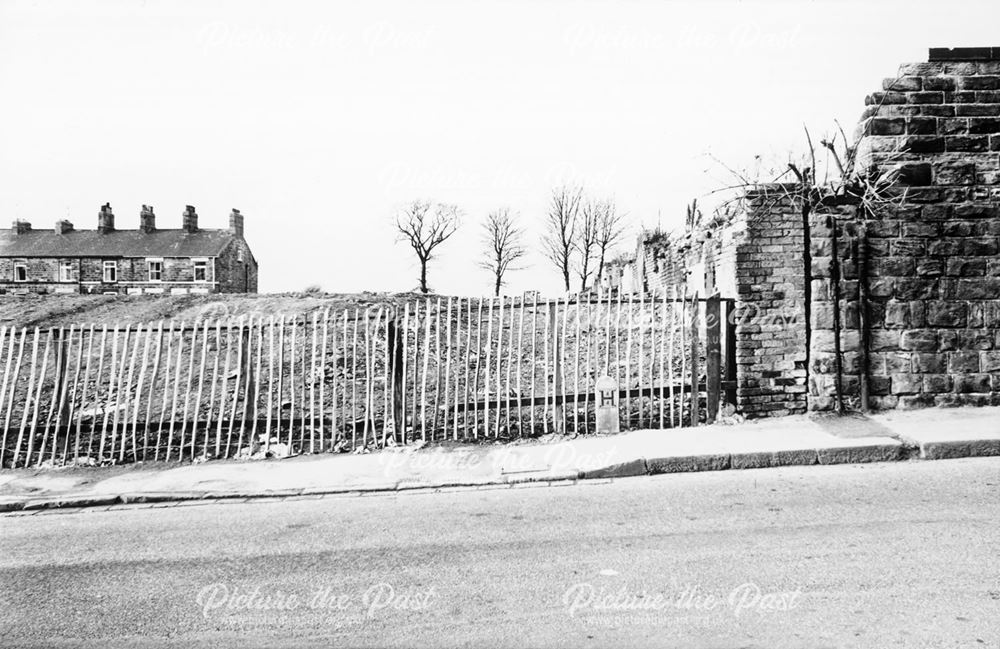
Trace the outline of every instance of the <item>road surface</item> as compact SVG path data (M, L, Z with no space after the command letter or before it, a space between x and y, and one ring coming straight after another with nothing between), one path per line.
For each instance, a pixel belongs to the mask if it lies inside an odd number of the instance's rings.
M1000 458L847 466L823 466L658 476L563 486L137 508L133 506L0 517L0 646L193 646L216 647L484 646L851 647L1000 647Z

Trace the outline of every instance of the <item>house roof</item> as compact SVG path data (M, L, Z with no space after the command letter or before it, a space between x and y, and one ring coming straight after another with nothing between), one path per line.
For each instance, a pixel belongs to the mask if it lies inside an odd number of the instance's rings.
M120 230L104 233L93 230L81 230L58 234L51 230L34 230L20 234L11 229L0 229L0 257L217 257L236 236L228 230L198 230L192 233L182 229L156 230L148 233L138 230Z

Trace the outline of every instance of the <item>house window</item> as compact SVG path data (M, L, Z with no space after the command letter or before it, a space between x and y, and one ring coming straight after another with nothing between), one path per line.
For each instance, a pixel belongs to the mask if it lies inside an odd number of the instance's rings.
M237 262L242 263L244 262L244 251L242 246L237 247Z
M70 261L64 261L60 262L59 277L60 282L69 282L73 281L73 263Z
M22 261L20 262L15 262L14 267L14 282L27 282L27 263Z
M195 282L204 282L208 281L207 274L207 260L193 260L193 277Z
M162 281L162 274L163 264L162 260L147 260L148 278L149 282L158 282Z
M113 283L117 282L117 265L116 261L110 260L103 261L103 281L106 283Z

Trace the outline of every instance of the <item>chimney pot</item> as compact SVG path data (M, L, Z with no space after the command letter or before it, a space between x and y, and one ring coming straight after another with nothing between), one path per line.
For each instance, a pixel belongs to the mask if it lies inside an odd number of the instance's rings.
M238 209L233 208L229 217L229 228L230 232L239 237L242 238L244 233L244 218Z
M102 234L111 232L115 230L114 215L111 208L110 203L106 203L101 209L99 213L98 230Z
M30 222L17 219L12 224L12 230L14 230L16 234L23 234L31 231L31 226Z
M188 232L191 233L198 231L198 216L194 206L188 205L182 215L183 229Z
M73 231L74 228L72 223L68 220L63 219L56 221L54 230L56 234L65 234L69 232Z
M145 233L150 233L155 231L155 215L152 206L143 205L140 214L140 229Z

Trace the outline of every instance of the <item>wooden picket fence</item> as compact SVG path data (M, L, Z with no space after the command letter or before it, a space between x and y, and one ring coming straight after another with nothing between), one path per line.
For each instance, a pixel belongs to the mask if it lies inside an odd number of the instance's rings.
M0 328L0 424L0 468L261 456L280 449L281 453L337 452L424 440L506 439L550 433L584 434L595 430L594 384L601 375L615 377L620 387L621 429L668 428L714 420L723 389L731 402L735 388L732 301L660 295L606 300L493 298L441 298L293 317L277 316L131 326L74 326L50 329Z

